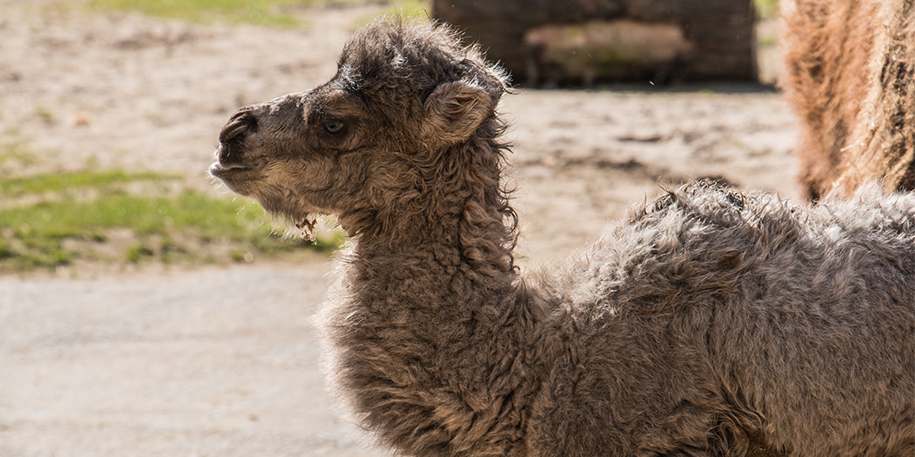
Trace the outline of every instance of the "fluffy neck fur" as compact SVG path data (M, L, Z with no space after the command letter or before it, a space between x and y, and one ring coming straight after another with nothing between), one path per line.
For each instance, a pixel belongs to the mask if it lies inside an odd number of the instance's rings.
M342 261L341 281L324 311L325 341L334 346L328 353L336 355L328 368L339 389L345 390L359 421L378 434L381 441L414 455L508 455L521 450L522 410L537 382L528 372L532 344L535 324L543 318L542 306L525 291L512 264L511 250L514 239L514 215L500 186L501 148L494 140L476 139L450 148L446 154L416 155L414 163L421 177L431 172L422 191L401 193L387 214L379 211L349 220L350 224L373 218L375 225L359 227L356 242ZM478 161L493 161L490 167L481 167Z

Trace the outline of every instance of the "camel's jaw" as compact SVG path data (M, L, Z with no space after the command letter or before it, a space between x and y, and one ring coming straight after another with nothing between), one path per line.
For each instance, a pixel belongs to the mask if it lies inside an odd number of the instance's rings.
M271 159L264 157L256 159L237 161L224 161L217 149L217 160L209 166L209 173L212 177L217 178L231 191L243 196L256 200L264 209L272 214L289 220L301 229L307 228L317 215L324 214L329 215L333 213L326 205L326 199L321 197L332 190L334 183L332 179L323 180L314 178L309 174L290 174L289 170L300 171L309 169L306 163Z

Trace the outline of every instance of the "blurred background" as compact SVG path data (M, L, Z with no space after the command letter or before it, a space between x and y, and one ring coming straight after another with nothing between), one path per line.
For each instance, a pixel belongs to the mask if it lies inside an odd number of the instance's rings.
M323 232L317 244L284 241L257 206L213 190L204 167L221 123L238 107L315 86L333 74L335 58L347 34L376 15L391 14L439 19L453 24L511 72L515 86L525 89L586 89L595 92L675 93L696 89L696 83L718 84L701 88L710 92L770 92L778 71L776 0L595 0L478 2L469 0L326 1L260 0L115 0L27 1L3 0L0 23L0 272L108 267L123 269L148 260L168 264L203 264L250 261L302 251L326 252L343 241L338 232ZM604 103L607 114L616 110Z
M220 128L239 107L317 86L334 75L337 55L352 31L380 14L436 18L452 23L512 73L516 91L505 97L498 111L511 125L506 138L513 144L509 177L523 231L516 254L524 272L555 262L587 246L634 204L691 178L712 177L740 187L778 192L782 198L798 199L795 120L774 86L778 73L776 0L452 0L330 1L310 0L0 0L0 457L201 455L238 456L382 455L337 411L323 386L310 318L327 287L330 254L345 238L328 220L313 243L290 237L253 202L234 195L207 176Z

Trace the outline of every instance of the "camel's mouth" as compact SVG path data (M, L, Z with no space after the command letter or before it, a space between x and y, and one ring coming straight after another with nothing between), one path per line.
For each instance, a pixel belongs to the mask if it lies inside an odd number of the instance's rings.
M238 193L245 194L248 187L247 183L255 181L262 177L260 172L263 166L256 164L247 164L223 163L218 161L211 164L208 171L210 175L221 180L228 188Z
M261 167L236 164L225 164L218 162L212 163L209 168L209 173L213 176L224 180L229 179L236 179L246 177L245 175L249 175Z
M256 167L236 164L223 164L219 162L215 162L209 166L209 171L212 176L219 178L230 175L253 171Z
M263 164L256 160L244 160L242 154L239 154L237 146L229 144L221 143L215 152L216 162L210 165L209 171L212 176L225 180L228 179L233 179L252 178L251 173L258 171L263 168Z

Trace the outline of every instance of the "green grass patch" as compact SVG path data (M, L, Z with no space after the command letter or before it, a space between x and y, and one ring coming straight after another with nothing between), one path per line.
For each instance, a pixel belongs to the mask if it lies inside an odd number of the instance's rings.
M93 8L107 10L134 11L149 15L196 22L210 23L217 22L236 24L241 23L283 27L297 26L302 24L293 12L297 6L320 4L369 3L364 0L93 0L90 4ZM401 11L404 16L420 16L424 8L424 0L391 0L387 2L391 11Z
M298 20L293 16L283 11L283 7L297 4L310 2L290 0L94 0L91 4L94 8L114 10L134 11L149 15L198 22L252 23L261 25L278 26L293 26L298 25Z
M7 178L0 180L0 197L17 197L29 194L64 193L77 189L86 188L106 189L113 185L137 181L160 181L178 178L175 176L152 172L128 173L121 170L107 170L103 171L61 173L53 174L42 174Z
M128 228L140 235L146 235L195 228L204 239L212 239L224 234L233 237L242 235L263 224L263 219L252 215L257 210L251 210L245 205L239 208L237 203L211 198L201 193L188 191L176 197L146 197L117 193L105 195L91 201L50 201L22 207L15 207L0 211L0 226L11 227L18 238L45 240L69 238L90 238L93 232L114 228Z
M181 259L190 262L251 261L257 256L273 256L296 250L331 251L343 243L343 234L336 232L316 243L286 239L274 229L262 208L248 199L228 200L195 191L186 190L179 193L151 196L130 194L122 187L130 182L173 180L170 176L154 173L129 173L118 170L107 171L48 174L0 179L0 194L8 196L45 195L36 203L22 204L0 209L0 271L20 271L43 267L51 268L81 259L111 262L140 262L151 258L169 262ZM93 198L83 199L73 196L73 188L103 189ZM112 235L119 232L120 247Z
M383 14L395 14L405 18L428 18L428 9L425 0L395 0L389 2L388 6ZM369 21L365 21L367 24Z

